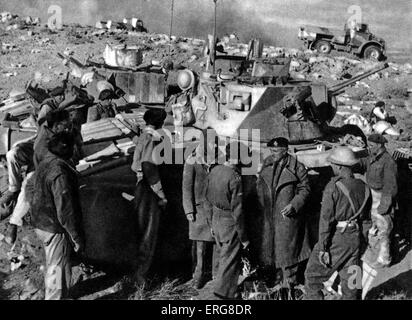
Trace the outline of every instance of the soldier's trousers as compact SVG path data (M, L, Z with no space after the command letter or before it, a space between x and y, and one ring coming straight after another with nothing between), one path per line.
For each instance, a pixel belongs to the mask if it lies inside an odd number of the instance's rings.
M30 172L30 174L29 172L23 181L21 186L21 190L17 199L16 205L10 218L9 223L18 226L23 226L23 219L29 211L30 207L30 203L28 198L27 195L27 189L26 187L29 180L32 179L33 175L34 175L34 171Z
M194 240L192 244L192 256L194 268L193 279L200 280L207 277L211 270L212 273L212 277L215 278L217 274L218 268L219 256L219 252L216 248L215 242L206 241Z
M70 256L71 257L72 248L66 235L64 234L56 234L37 229L35 229L37 236L43 243L45 251L46 262L45 285L45 300L58 300L68 298L71 284L71 274L72 276Z
M9 183L9 192L17 192L21 190L23 180L22 171L24 166L28 167L32 166L33 162L33 146L34 142L31 137L30 141L25 141L21 142L14 146L11 150L7 152L6 156L7 160L7 164Z
M162 211L158 204L158 199L145 179L139 181L135 190L135 197L134 206L137 217L136 219L137 223L137 229L138 233L137 237L138 243L137 258L138 268L136 274L137 280L139 284L143 284L151 270L155 256L156 249L158 248L159 242L159 233Z
M390 247L391 234L393 227L393 222L389 211L385 216L378 213L378 208L380 205L382 196L381 192L371 189L372 195L372 208L371 210L372 226L369 230L368 239L368 245L365 253L362 258L362 260L372 267L375 268L388 266L392 260L391 256Z
M229 242L220 242L216 241L217 249L219 253L219 264L215 282L214 292L218 297L223 298L230 299L234 299L237 290L238 282L241 270L241 243L236 233Z
M322 290L324 286L323 283L329 279L335 271L338 271L341 281L342 295L342 299L347 300L354 300L358 298L360 292L362 279L361 275L360 260L360 234L358 230L347 230L341 234L338 228L333 237L331 246L329 251L331 256L331 267L324 267L319 261L319 253L321 248L319 243L316 244L311 254L305 273L305 288L306 294L305 299L310 300L323 300L323 295ZM352 276L354 281L347 282Z

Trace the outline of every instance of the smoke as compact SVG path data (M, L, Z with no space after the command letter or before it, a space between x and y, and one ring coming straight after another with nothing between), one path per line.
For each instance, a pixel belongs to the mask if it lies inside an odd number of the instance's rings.
M99 9L97 0L81 0L80 3L79 8L81 15L81 20L83 21L87 21L87 23L91 23L98 15Z

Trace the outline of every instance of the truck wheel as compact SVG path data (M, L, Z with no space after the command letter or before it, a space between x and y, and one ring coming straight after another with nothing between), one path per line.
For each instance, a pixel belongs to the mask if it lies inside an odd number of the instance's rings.
M332 48L331 44L329 42L322 40L320 40L315 43L314 48L320 53L327 54L331 52Z
M372 45L370 46L369 46L364 50L363 55L364 58L379 61L382 57L382 52L381 50L378 46Z

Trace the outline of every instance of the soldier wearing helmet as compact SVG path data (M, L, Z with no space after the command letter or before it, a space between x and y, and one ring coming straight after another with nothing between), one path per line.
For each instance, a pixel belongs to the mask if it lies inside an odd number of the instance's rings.
M88 108L87 118L87 122L91 122L106 118L114 117L115 115L114 109L116 106L112 100L120 98L116 94L116 90L114 86L109 82L105 80L97 81L96 87L99 95L98 98L99 102L95 105Z
M353 266L360 266L361 243L362 227L364 221L370 221L368 216L371 204L371 193L369 187L362 181L354 177L352 167L359 162L350 147L338 147L332 151L328 159L331 164L335 176L327 185L323 194L319 226L319 239L312 252L305 273L306 300L323 300L323 284L337 271L341 277L342 299L349 300L358 299L360 284L348 284L348 278L354 273L349 268Z

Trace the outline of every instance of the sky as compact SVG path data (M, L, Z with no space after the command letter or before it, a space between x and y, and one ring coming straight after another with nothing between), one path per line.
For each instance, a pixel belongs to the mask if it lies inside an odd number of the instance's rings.
M371 32L385 39L389 50L400 50L412 52L412 0L253 0L217 0L218 34L235 32L243 42L247 42L252 37L261 37L265 43L278 46L295 46L300 44L297 35L299 25L304 24L318 25L341 29L354 12L349 10L351 6L358 6L355 12L361 12L362 22L369 23ZM150 31L169 34L172 0L17 0L13 1L5 0L0 0L0 11L9 11L17 14L39 16L43 22L47 21L48 14L47 10L50 5L55 4L62 6L63 22L68 23L74 22L93 25L99 20L107 20L122 21L124 17L130 17L135 16L141 18ZM191 37L206 38L207 34L213 32L214 10L213 0L174 0L173 34Z

